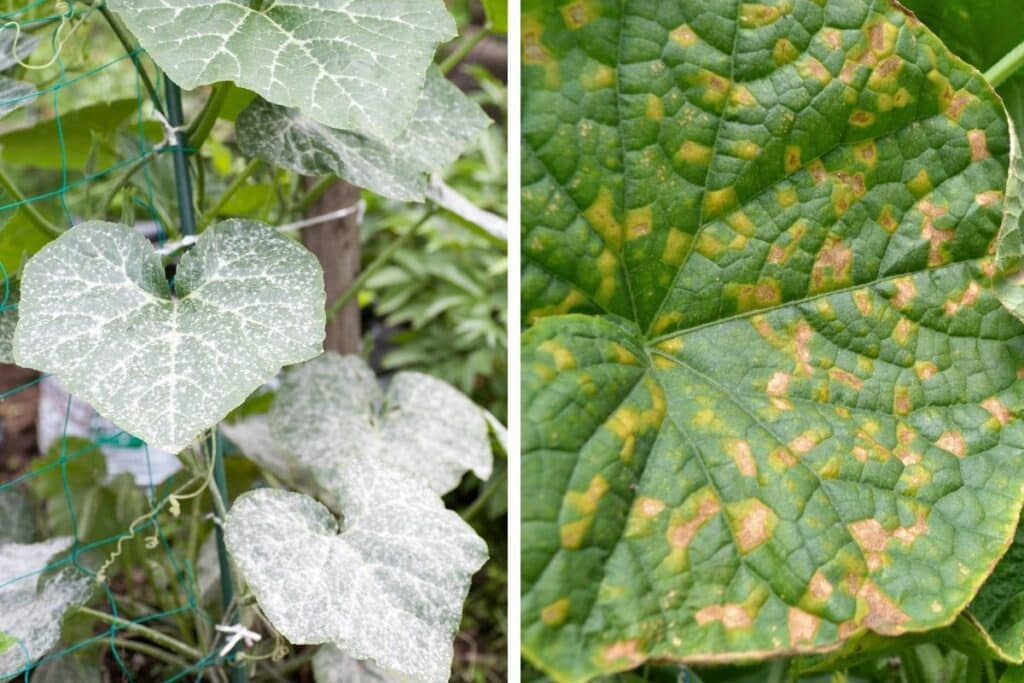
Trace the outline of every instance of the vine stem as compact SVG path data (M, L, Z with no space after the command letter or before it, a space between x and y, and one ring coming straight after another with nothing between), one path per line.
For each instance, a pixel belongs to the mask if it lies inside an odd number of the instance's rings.
M207 139L217 120L231 90L230 84L225 82L214 85L211 94L200 113L187 128L185 137L189 146L195 149L199 149Z
M338 176L332 174L320 178L297 204L295 209L302 214L311 207L334 183L338 181Z
M474 33L463 37L455 48L440 64L439 68L442 74L448 73L466 58L471 51L486 37L492 27L491 21L488 21L481 29Z
M138 623L121 618L105 612L82 606L73 608L78 612L109 624L124 630L131 631L173 651L197 661L203 658L203 653L176 639L161 632Z
M262 162L260 159L252 159L240 173L234 178L232 182L219 198L215 204L202 214L198 220L198 229L202 230L214 220L223 208L233 196L244 184L253 173L261 166Z
M134 45L130 36L119 21L103 3L99 3L96 7L108 24L115 35L130 57L152 101L153 105L161 114L165 113L156 89L149 75L143 67L138 55L138 48Z
M166 663L181 669L188 669L191 665L187 661L160 648L125 638L115 638L113 643L117 646L136 651L160 660Z
M985 72L985 77L993 87L998 87L1019 71L1024 65L1024 42L1022 42L1002 58Z
M390 261L391 257L414 236L425 223L435 214L436 210L431 206L422 218L405 233L389 244L377 257L350 285L330 306L327 311L327 321L332 320L338 313L362 288L373 274Z
M0 169L0 186L19 204L19 208L24 209L27 218L35 225L42 230L56 237L58 237L63 234L62 230L50 222L36 209L31 204L21 192L7 173Z

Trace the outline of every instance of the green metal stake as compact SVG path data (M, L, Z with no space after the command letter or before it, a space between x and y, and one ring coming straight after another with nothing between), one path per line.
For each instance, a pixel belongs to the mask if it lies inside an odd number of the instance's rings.
M176 190L179 208L182 235L196 235L196 219L189 173L187 156L192 150L187 149L186 133L179 130L173 156ZM218 554L223 611L226 615L234 600L234 589L230 563L221 526L217 524L215 531ZM216 427L211 434L209 442L210 453L214 460L213 471L214 483L226 509L229 504L226 476L219 433ZM165 90L167 102L167 118L170 125L177 129L183 127L183 117L180 88L165 76ZM232 683L247 683L248 675L245 666L231 665L229 670Z

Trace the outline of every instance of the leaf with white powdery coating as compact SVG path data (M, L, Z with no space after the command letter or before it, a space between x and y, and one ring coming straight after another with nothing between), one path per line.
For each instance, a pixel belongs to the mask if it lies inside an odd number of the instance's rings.
M659 660L708 663L830 651L872 634L892 636L946 626L971 601L1013 538L1022 500L1024 328L995 298L996 240L1003 217L1011 139L1004 108L981 75L952 55L927 29L887 0L684 3L528 0L523 12L524 312L533 325L523 340L523 642L526 655L558 680L581 680Z
M391 379L387 392L382 391L371 368L358 356L343 356L329 352L286 373L270 413L271 433L280 445L313 470L328 489L338 467L350 468L361 462L370 462L400 471L441 495L455 488L468 469L485 481L491 475L492 455L483 411L465 396L441 380L416 372L400 372Z
M74 540L69 537L60 537L34 544L12 544L0 545L0 680L7 680L46 654L59 641L61 618L68 607L85 601L91 590L92 580L72 567L62 569L52 576L41 577L42 571L53 558L69 548Z
M306 360L321 353L325 322L323 274L314 255L261 222L233 220L216 224L201 234L195 246L179 260L172 296L160 258L143 236L124 225L92 221L73 228L45 247L26 264L21 283L20 319L14 337L14 355L18 365L54 374L73 392L115 423L154 446L170 452L180 451L204 430L215 424L284 366Z
M305 175L324 175L333 173L353 184L379 194L400 200L423 201L427 185L427 173L444 168L457 159L490 123L489 117L471 100L443 76L436 67L431 67L415 113L408 127L395 139L387 141L349 131L332 129L308 118L299 111L256 100L237 118L238 143L245 153Z
M270 622L289 641L296 644L333 643L351 656L372 661L393 674L424 683L442 683L449 680L454 638L472 574L486 561L485 543L455 513L445 509L438 495L404 475L369 461L340 467L337 482L344 520L342 529L329 509L306 495L265 488L244 494L232 505L224 529L229 551Z
M176 84L187 90L220 81L231 81L275 103L299 109L314 120L331 127L362 132L387 140L395 137L409 124L437 45L454 37L456 27L442 0L254 0L246 4L227 0L111 0L109 6L116 10L149 54Z
M335 646L325 644L316 654L313 659L313 671L315 683L393 683L403 680L382 669L371 662L358 660L348 655Z

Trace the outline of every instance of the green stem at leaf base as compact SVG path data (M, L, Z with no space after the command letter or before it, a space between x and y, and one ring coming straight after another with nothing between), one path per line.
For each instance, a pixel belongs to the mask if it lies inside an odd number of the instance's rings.
M144 637L153 642L197 662L203 658L203 653L170 636L149 627L103 612L82 606L74 607L77 612L109 624L123 630L130 631Z
M196 150L200 149L207 139L217 120L231 90L231 84L226 82L215 84L209 98L200 113L186 130L186 139L189 147Z
M466 58L471 51L486 37L493 25L489 21L479 30L473 34L464 36L453 50L440 64L439 68L442 74L448 73Z
M1024 66L1024 42L1022 42L986 71L984 75L993 87L997 88L1014 75Z
M234 178L232 182L220 196L215 204L202 214L198 220L198 228L200 231L206 228L219 214L234 195L263 163L260 159L252 159L240 173Z
M377 257L350 285L330 306L327 311L327 320L331 321L362 288L373 274L390 261L391 257L415 235L418 231L434 214L436 210L432 207L427 210L424 216L405 233L396 239L383 250Z
M296 205L296 209L299 213L303 213L307 210L332 186L340 179L335 175L331 174L320 178Z

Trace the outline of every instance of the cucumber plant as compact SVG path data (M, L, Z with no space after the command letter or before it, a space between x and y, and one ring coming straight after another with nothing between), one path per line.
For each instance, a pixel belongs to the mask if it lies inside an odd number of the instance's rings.
M529 661L557 680L585 680L659 661L705 666L791 656L842 658L953 628L978 661L1021 662L1017 529L1023 497L1024 345L1019 286L1020 149L1002 102L984 76L951 52L924 24L892 0L793 0L681 3L525 0L523 21L523 352L523 649Z
M274 637L272 649L248 658L234 637L214 656L148 628L163 662L193 656L192 667L224 667L212 675L237 680L258 661L280 659L283 643L324 646L315 671L326 681L344 666L390 680L447 681L469 581L488 558L487 543L442 500L471 471L484 481L491 475L491 440L488 413L442 381L415 373L398 373L383 390L370 367L357 358L322 352L328 311L321 265L301 244L265 221L219 217L249 212L231 208L255 170L265 164L289 212L300 212L337 178L392 200L446 204L454 193L430 178L471 148L490 124L490 118L433 64L438 45L456 37L456 25L442 0L263 2L106 0L59 19L102 17L127 51L152 99L153 119L138 122L144 135L158 134L154 145L118 180L100 214L63 231L24 200L4 226L21 217L44 237L4 244L5 286L0 321L0 360L50 374L105 417L153 447L179 454L198 490L176 489L130 526L127 539L166 511L170 523L181 515L181 506L209 487L223 534L221 569L226 623L253 647L260 632ZM122 540L104 562L79 547L80 519L53 517L76 534L40 541L31 533L0 538L0 679L30 670L59 643L62 615L70 608L118 626L118 618L86 607L97 587L116 583ZM181 241L159 250L134 227L131 177L163 152L172 155L180 225L164 220L164 229ZM41 84L16 79L41 41L15 21L0 30L0 116L32 102ZM274 485L242 493L231 505L224 485L218 426L231 414L223 429ZM222 153L227 140L249 161L216 200L205 197L204 155ZM208 86L208 97L187 126L182 119L179 88ZM169 82L161 99L138 53L144 50ZM107 222L107 209L124 193L122 222ZM302 175L322 178L305 198L298 197ZM61 443L56 464L67 489L66 441ZM73 147L74 138L57 121L61 144ZM287 365L279 392L263 392ZM17 201L25 196L4 176L4 187ZM233 124L232 135L212 135L225 120ZM72 153L62 149L57 164L65 170ZM162 541L156 534L145 539L150 550ZM52 41L57 58L66 38ZM212 649L214 635L196 644ZM193 174L201 196L193 199ZM233 582L242 592L231 600Z

